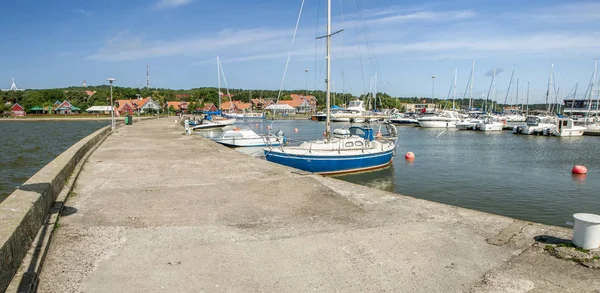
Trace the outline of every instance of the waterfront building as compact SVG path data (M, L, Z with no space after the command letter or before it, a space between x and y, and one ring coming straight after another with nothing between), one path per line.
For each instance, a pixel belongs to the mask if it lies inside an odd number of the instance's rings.
M256 99L251 99L251 101L253 109L258 110L263 110L274 103L275 102L271 99L255 98Z
M71 114L78 114L81 110L81 109L71 104L69 101L66 100L62 102L58 101L55 102L52 109L52 112L56 114L62 114L66 115Z
M27 114L25 114L25 110L20 104L16 103L11 107L11 116L16 117L23 117Z
M563 114L569 116L595 116L600 114L599 104L599 100L581 99L576 99L572 98L570 99L564 99L564 107Z
M88 114L110 114L111 108L111 106L93 106L85 110Z
M205 103L203 108L201 110L204 112L215 112L219 109L213 104L211 103ZM201 109L197 109L195 110L199 110Z
M186 111L189 103L185 102L175 101L169 101L166 106L168 110L169 109L173 108L175 111L175 112L179 112Z
M132 115L134 113L146 113L151 112L162 111L162 107L155 101L150 97L142 99L134 100L117 100L115 103L117 113L121 115L126 114Z
M295 94L291 95L292 100L281 100L276 103L282 105L288 105L294 108L296 113L307 113L316 111L317 104L316 103L316 98L312 96L303 96Z
M435 104L433 103L403 103L401 104L404 108L406 113L416 113L429 112L433 112L435 109Z

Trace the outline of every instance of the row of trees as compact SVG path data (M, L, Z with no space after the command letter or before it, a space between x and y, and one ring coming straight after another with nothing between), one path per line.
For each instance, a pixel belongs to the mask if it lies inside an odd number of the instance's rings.
M16 91L0 92L0 110L6 111L6 102L21 104L26 110L36 106L47 108L57 101L69 100L73 105L84 110L92 106L102 106L109 105L110 99L110 87L106 85L100 86L75 87L51 89ZM193 106L200 107L206 103L218 104L219 98L217 88L208 87L185 90L180 90L156 88L143 88L113 87L113 99L135 99L139 97L151 97L162 106L168 101L176 101L183 100L194 104ZM421 97L393 97L385 93L377 93L376 99L369 95L354 96L348 93L331 93L332 105L337 105L343 107L350 101L357 98L365 100L370 108L389 108L402 109L402 103L435 103L441 106L451 107L451 101L440 99L433 100ZM290 100L292 94L308 94L316 97L319 110L325 109L326 92L322 91L288 90L281 91L275 90L255 90L231 89L227 92L233 95L235 100L240 100L244 102L249 102L251 98L256 98ZM469 103L468 99L456 99L457 107L466 108ZM479 108L486 102L482 99L474 99L472 104ZM545 109L545 105L530 105L530 109ZM85 91L95 91L93 95L88 95ZM504 105L497 105L500 110ZM224 100L229 100L225 95Z

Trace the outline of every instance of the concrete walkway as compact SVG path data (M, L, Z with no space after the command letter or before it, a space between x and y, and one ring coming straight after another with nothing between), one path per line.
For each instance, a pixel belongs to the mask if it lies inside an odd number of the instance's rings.
M569 230L517 221L507 218L402 196L333 179L308 174L247 156L197 136L184 136L182 127L170 117L122 127L95 151L84 166L52 242L41 277L39 292L333 292L600 292L600 270L590 269L572 261L558 259L544 252L544 244L533 239L570 239Z

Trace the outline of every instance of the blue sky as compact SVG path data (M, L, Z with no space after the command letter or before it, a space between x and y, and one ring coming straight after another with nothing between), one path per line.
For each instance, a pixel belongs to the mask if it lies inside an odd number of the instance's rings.
M91 85L104 84L106 77L115 77L117 85L139 87L145 85L145 65L149 65L152 86L181 89L217 85L216 56L220 56L229 88L276 89L280 86L288 52L291 56L284 85L285 89L324 89L324 40L315 41L315 36L325 34L326 0L305 1L294 46L290 43L302 0L169 0L43 1L21 0L3 4L0 16L2 41L0 47L0 87L9 88L12 76L20 88L44 88L80 85L84 79ZM378 89L396 96L431 96L433 75L435 75L435 97L446 97L452 82L454 69L458 68L457 96L462 96L471 70L471 61L476 60L475 91L479 97L489 88L491 78L487 72L498 67L497 100L503 101L513 65L520 81L531 81L531 102L543 102L552 63L560 98L564 96L579 82L578 95L583 94L593 72L594 60L600 56L600 2L556 1L486 1L464 0L431 2L382 0L360 1L333 0L333 30L344 29L343 33L334 36L332 43L332 79L336 90L361 94L370 89L370 76L377 74Z

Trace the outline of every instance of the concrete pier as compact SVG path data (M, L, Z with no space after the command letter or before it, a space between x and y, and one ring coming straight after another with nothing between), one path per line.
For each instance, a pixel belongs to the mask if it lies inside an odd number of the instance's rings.
M600 271L582 266L574 261L558 259L543 250L548 242L571 238L570 230L524 222L504 217L421 200L302 172L250 157L198 136L184 136L182 127L171 118L161 118L118 128L118 133L109 136L88 159L79 175L56 229L40 277L38 292L366 292L600 292Z

